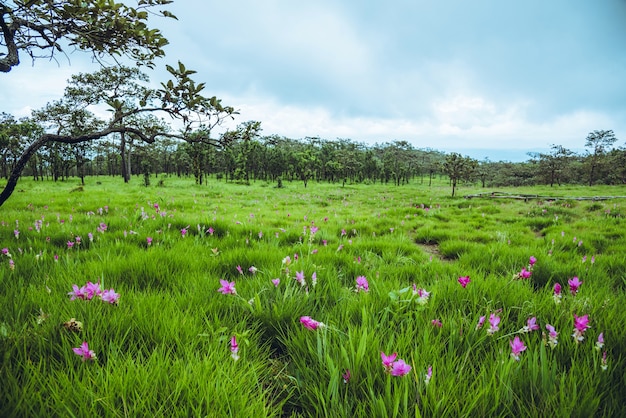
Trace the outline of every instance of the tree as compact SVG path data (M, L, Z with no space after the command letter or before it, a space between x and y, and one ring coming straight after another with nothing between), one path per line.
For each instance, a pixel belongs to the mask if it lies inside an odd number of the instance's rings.
M116 102L105 101L109 99L99 95L74 95L66 93L65 98L70 104L69 108L79 111L90 105L101 105L105 102L116 110L110 120L106 122L102 128L94 128L80 134L72 134L46 133L31 143L24 151L16 163L0 196L0 206L10 197L27 162L42 146L53 142L69 144L77 144L103 138L114 133L132 135L144 142L153 143L158 136L166 136L210 144L220 144L208 136L187 137L197 126L205 127L209 132L214 127L222 123L225 119L239 113L232 107L222 105L220 100L214 96L209 98L201 95L205 83L196 84L191 77L195 72L187 69L180 61L178 67L165 66L174 79L162 84L162 88L157 90L147 90L146 95L129 107ZM159 129L146 130L144 125L137 121L142 121L141 115L163 113L182 122L183 129L181 134L175 134Z
M588 134L586 140L585 147L591 148L591 152L589 152L588 162L589 166L589 187L593 184L597 170L602 163L606 154L609 150L609 149L617 140L613 131L611 130L597 130Z
M574 154L572 151L560 145L556 145L552 144L550 153L542 153L532 154L531 156L538 158L538 172L552 188L555 182L560 186L563 180L564 173L570 164Z
M177 18L167 10L159 10L160 7L172 3L173 0L138 0L136 7L130 7L122 2L96 0L0 0L0 48L4 49L0 54L0 72L8 73L14 67L20 64L20 54L26 54L34 61L39 58L55 59L55 55L71 48L89 52L95 60L100 62L107 57L114 59L121 56L125 56L140 64L154 67L153 59L164 56L163 48L168 42L158 29L148 28L148 20L150 16Z
M447 155L443 163L443 172L448 175L452 184L452 197L454 197L458 181L469 181L477 165L477 161L469 157L464 157L457 153L452 153Z

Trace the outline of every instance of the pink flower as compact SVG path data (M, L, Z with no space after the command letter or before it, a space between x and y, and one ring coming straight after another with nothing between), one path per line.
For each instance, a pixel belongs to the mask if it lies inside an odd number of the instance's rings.
M254 275L259 270L254 266L250 266L252 267L248 267L250 268L248 269L250 273Z
M393 364L398 354L394 352L394 353L388 356L385 353L381 351L381 355L382 363L383 367L385 368L387 372L390 372Z
M100 296L102 295L102 291L99 283L93 283L89 281L84 287L84 293L86 297L86 299L90 300L95 296Z
M572 335L578 343L584 340L583 334L589 327L589 320L588 315L586 315L579 317L574 313L574 332Z
M107 302L111 304L117 304L120 297L120 294L116 293L112 288L102 292L101 297L101 298L103 302Z
M236 268L240 275L243 275L243 271L241 266L239 265L238 264Z
M308 316L301 316L300 321L303 325L306 328L312 330L316 330L320 328L324 327L324 324L315 320Z
M458 278L458 282L460 283L463 288L466 288L467 284L469 284L471 280L470 281L470 276L463 276Z
M278 278L276 278L271 280L274 286L277 287L278 287L280 283L280 279Z
M536 321L536 317L532 317L527 320L527 325L521 330L524 332L529 332L533 331L538 330L540 329L539 325L537 325Z
M558 335L558 334L553 326L549 324L546 324L546 329L548 330L549 334L549 345L553 348L557 345L558 341L557 339Z
M441 328L443 326L442 322L438 319L433 319L431 322L431 323L433 326Z
M608 369L607 357L606 354L607 354L605 350L603 353L603 355L601 361L601 368L604 372L605 371Z
M315 287L317 283L317 277L316 272L313 272L312 276L311 277L311 283L313 287Z
M209 234L210 235L212 236L214 233L214 229L211 227L209 227L207 231Z
M537 260L534 256L530 256L529 263L530 266L534 266L534 264L535 264Z
M231 356L235 362L236 361L240 358L239 357L238 352L239 348L238 344L236 340L236 336L232 336L230 343Z
M346 384L349 382L349 381L351 377L351 373L350 373L349 369L346 369L344 373L343 372L342 377L345 385Z
M424 381L424 382L427 387L432 377L432 371L433 373L432 366L430 365L427 370Z
M70 249L74 246L74 242L70 241L68 241L67 244L68 249Z
M223 286L218 289L218 293L219 292L225 295L230 294L236 295L235 283L233 280L233 282L229 282L226 280L222 280L221 278L220 283Z
M285 256L287 257L283 258L282 263L283 264L287 266L289 266L291 263L291 258L289 256Z
M574 296L576 295L579 289L583 282L579 280L579 278L575 276L571 279L568 280L569 287L570 289L570 293Z
M75 283L71 286L73 287L73 291L68 293L70 297L70 301L72 301L76 299L86 299L85 291L84 287L79 288Z
M303 271L299 271L301 272L296 272L296 276L295 279L301 286L305 286L306 283L304 273Z
M553 298L556 304L559 304L561 300L562 296L561 291L562 289L560 284L559 283L555 283L553 291Z
M481 329L486 319L486 317L484 316L480 316L478 322L476 326L476 330Z
M10 254L10 253L8 248L2 248L1 253L2 251L2 254L6 256L11 257Z
M181 235L183 238L187 235L188 231L189 225L187 227L183 228L180 230L181 234Z
M518 336L517 336L513 339L515 340L510 340L511 354L512 357L517 361L519 361L519 356L521 352L525 351L527 347L524 345L523 341L520 340Z
M406 364L404 360L403 359L399 359L392 364L391 375L394 376L403 376L409 373L412 369L410 365Z
M523 279L527 279L531 277L531 271L527 270L525 269L527 268L522 268L521 272L519 273L518 274L518 278Z
M91 360L95 360L96 358L94 351L89 349L88 344L87 342L83 342L81 346L77 348L72 348L75 354L76 354L82 357L82 361Z
M310 233L311 235L315 235L318 230L318 227L315 226L311 226L310 229Z
M595 347L598 351L602 349L604 346L604 340L603 333L600 333L598 336L597 341Z
M490 327L487 331L488 334L492 335L499 330L500 317L499 317L492 313L489 318Z
M150 246L151 245L153 240L152 237L148 237L146 238L147 244L147 246Z
M356 290L357 292L361 290L365 292L369 292L369 285L367 280L365 276L358 276L356 279Z

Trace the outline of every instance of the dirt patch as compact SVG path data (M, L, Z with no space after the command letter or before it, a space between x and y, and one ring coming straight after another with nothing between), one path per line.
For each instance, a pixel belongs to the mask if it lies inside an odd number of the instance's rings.
M416 243L417 246L421 248L424 252L430 255L439 259L439 260L449 262L450 260L445 258L441 253L437 244L428 244Z

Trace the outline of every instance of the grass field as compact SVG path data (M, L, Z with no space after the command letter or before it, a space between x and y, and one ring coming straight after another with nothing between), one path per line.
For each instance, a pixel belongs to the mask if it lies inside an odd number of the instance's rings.
M76 182L35 182L25 178L0 213L0 416L104 416L313 417L490 416L626 416L626 314L626 201L617 199L599 202L451 198L448 184L395 186L286 183L282 190L261 182L248 186L213 181L198 187L189 179L165 178L163 186L142 187L140 178L125 186L118 178L88 178L83 188ZM626 195L624 187L571 187L518 189L514 192L561 196ZM460 188L459 195L484 191L476 188Z

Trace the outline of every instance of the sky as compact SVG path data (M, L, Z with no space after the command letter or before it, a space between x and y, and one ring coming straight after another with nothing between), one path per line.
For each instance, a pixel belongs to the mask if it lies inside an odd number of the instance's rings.
M594 130L614 130L619 146L626 144L626 0L607 0L592 2L585 0L438 0L319 0L312 2L289 0L235 0L218 2L211 0L177 0L166 8L179 18L150 20L169 40L165 59L156 63L160 69L148 73L155 86L167 76L163 68L179 61L197 72L195 79L206 84L205 95L215 96L241 112L227 130L249 120L261 121L262 135L279 135L291 138L319 137L327 140L346 139L371 145L405 139L415 147L460 153L481 160L517 162L528 159L527 152L548 152L552 143L584 154L585 137ZM0 73L0 110L21 117L62 95L66 80L73 74L98 70L87 54L75 52L57 62L37 61L33 64L23 55L21 65L9 73Z

